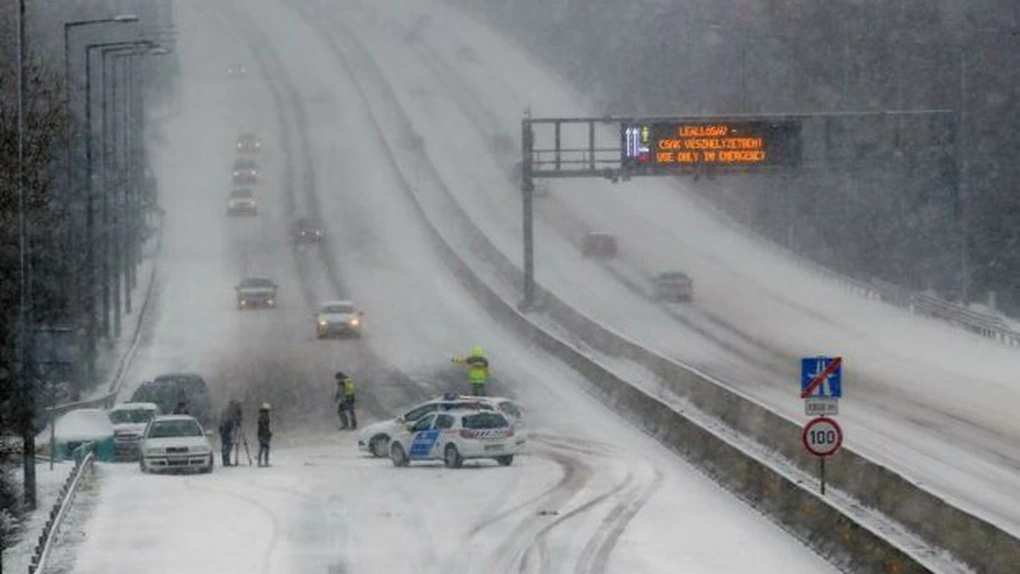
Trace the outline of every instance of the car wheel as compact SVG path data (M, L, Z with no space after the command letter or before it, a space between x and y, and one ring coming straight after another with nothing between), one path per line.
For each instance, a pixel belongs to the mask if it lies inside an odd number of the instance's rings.
M149 472L144 462L144 458L140 458L139 461L139 465L141 473L145 474Z
M401 444L395 443L390 446L390 457L395 467L404 467L408 466L409 462L407 455Z
M463 464L463 459L455 445L451 444L446 446L444 453L444 463L447 468L461 468Z
M514 457L513 455L503 455L505 456L500 456L495 459L500 466L509 466L513 463Z
M373 456L380 458L386 456L389 437L382 435L374 436L369 443L369 449Z

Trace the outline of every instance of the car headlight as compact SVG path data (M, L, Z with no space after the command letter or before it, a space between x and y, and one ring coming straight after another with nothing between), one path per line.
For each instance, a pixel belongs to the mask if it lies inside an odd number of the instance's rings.
M275 300L270 298L266 300L266 305L270 306L274 306L275 304Z
M147 448L145 451L146 456L155 456L163 454L163 450L164 449L156 447L158 448Z
M320 319L317 324L321 327L327 327L329 323L328 322L328 321Z
M349 322L349 323L352 327L356 327L360 325L360 320L357 318L352 318Z
M235 177L239 177L241 174L241 172L237 170L233 171L233 176Z
M212 451L209 447L203 446L196 446L190 448L190 452L196 454L208 454Z

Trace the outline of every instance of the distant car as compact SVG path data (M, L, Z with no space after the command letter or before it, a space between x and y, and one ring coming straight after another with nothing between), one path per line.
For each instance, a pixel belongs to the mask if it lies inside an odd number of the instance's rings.
M494 411L457 409L428 415L400 429L390 441L389 452L394 466L403 467L416 460L442 460L447 468L460 468L465 460L478 459L495 459L501 467L511 465L518 450L515 438L516 431L511 421L504 414Z
M236 294L237 309L274 308L277 306L277 285L271 280L267 278L256 277L243 279L235 288Z
M258 202L250 189L244 188L239 188L231 191L227 204L227 215L249 215L254 216L258 214Z
M234 184L241 185L250 185L257 184L262 173L260 168L254 160L241 158L235 160L232 172L232 176Z
M585 235L582 240L582 254L587 257L611 258L616 256L617 252L617 244L616 237L610 233L600 232L590 232Z
M204 425L208 425L212 419L212 412L210 396L208 386L202 377L195 373L166 373L144 382L136 389L131 398L131 403L148 402L157 404L163 414L188 414L194 416ZM184 412L179 412L183 408Z
M358 447L360 451L368 453L376 457L388 456L390 440L402 431L406 426L432 413L466 409L503 412L521 432L516 435L517 446L524 444L525 440L523 412L515 402L510 399L501 397L481 397L448 393L442 397L417 404L396 417L365 426L358 434Z
M158 405L150 402L142 403L133 403L129 402L115 405L107 414L113 425L115 456L117 460L124 460L133 461L138 459L140 442L148 422L162 413Z
M294 223L292 230L294 240L299 244L320 242L324 237L324 230L310 218L299 218Z
M229 64L226 70L228 77L235 78L241 78L246 77L247 73L247 69L245 65L241 64Z
M686 273L677 271L659 273L655 278L654 283L654 295L655 299L660 301L679 302L691 301L693 297L693 284L692 280Z
M236 144L236 148L238 152L247 153L253 153L261 151L262 143L259 137L253 133L243 133L238 138Z
M53 458L57 460L72 459L75 455L75 450L84 444L91 443L95 459L103 461L113 461L115 457L114 436L114 427L104 410L93 408L84 408L69 411L57 417L52 430L48 427L37 434L35 438L37 449L40 453L50 453L51 437L53 441Z
M212 473L214 464L213 450L207 435L202 426L196 418L188 415L168 415L154 418L147 426L141 445L140 469L144 473L166 471L198 471L204 473Z
M328 301L322 304L315 315L317 337L323 338L338 334L349 335L360 337L362 332L362 322L364 313L356 309L352 302L344 300Z

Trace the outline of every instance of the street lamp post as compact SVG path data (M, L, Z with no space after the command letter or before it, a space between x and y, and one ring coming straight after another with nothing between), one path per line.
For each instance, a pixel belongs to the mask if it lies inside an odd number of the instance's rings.
M69 267L70 313L72 322L77 326L80 320L81 312L82 263L78 246L80 239L78 235L79 226L77 222L76 209L69 207L70 216L66 232L67 247L65 252L72 258ZM138 16L133 14L122 14L117 16L66 22L63 26L65 87L65 104L70 110L72 77L71 64L71 48L72 32L79 29L111 23L127 23L138 22ZM67 113L69 120L66 125L65 137L66 141L65 152L65 191L68 195L66 205L77 206L78 202L72 199L74 184L74 163L72 159L73 143L71 113ZM80 381L83 373L77 369L73 377L73 398L78 400L80 391ZM91 364L86 376L91 380L95 374ZM88 352L87 357L90 362L94 356L94 352ZM91 339L85 343L93 350ZM87 310L91 308L86 304Z
M85 48L86 77L85 88L86 95L85 100L86 185L85 218L86 266L86 294L85 298L87 315L87 357L88 380L92 381L95 377L95 362L98 321L96 310L96 292L95 219L94 201L95 195L93 176L93 136L92 123L91 54L92 50L123 46L152 46L149 40L131 40L129 41L105 42L87 44Z

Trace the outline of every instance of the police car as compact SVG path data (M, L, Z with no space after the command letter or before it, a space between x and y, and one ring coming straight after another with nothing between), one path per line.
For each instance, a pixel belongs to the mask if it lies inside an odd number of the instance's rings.
M522 411L516 403L510 399L502 397L483 397L448 393L440 397L414 406L395 418L382 421L364 427L358 434L358 449L377 457L386 457L389 453L390 439L406 429L406 426L432 413L462 409L497 411L505 415L515 426L515 442L519 447L526 442L525 432L526 428Z
M505 415L495 411L480 409L457 409L430 414L403 428L391 439L389 449L391 460L396 467L408 466L411 461L424 460L442 460L447 468L460 468L465 460L480 459L492 459L502 466L511 465L518 450L514 425Z

